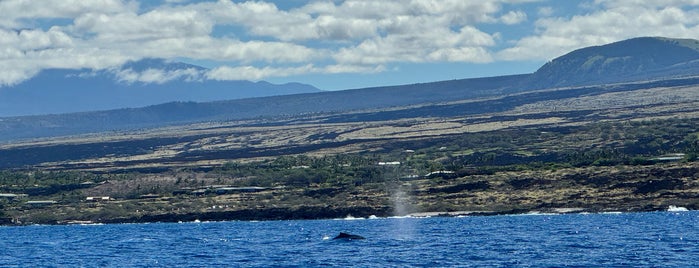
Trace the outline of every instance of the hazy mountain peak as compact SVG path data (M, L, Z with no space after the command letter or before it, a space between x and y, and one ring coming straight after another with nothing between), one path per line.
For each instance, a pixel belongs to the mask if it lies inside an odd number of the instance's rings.
M673 43L677 45L686 47L695 50L699 51L699 40L691 39L680 39L672 38L658 37L654 37L654 38L668 42Z
M587 85L651 79L699 74L699 65L694 61L699 60L699 41L691 39L677 39L657 37L639 37L605 45L588 47L576 50L555 59L547 63L534 73L531 80L531 85L535 88Z
M0 133L0 140L55 135L75 134L108 130L163 126L167 124L239 119L333 112L371 110L361 120L383 120L388 117L417 116L421 117L461 115L465 112L462 105L457 109L447 104L439 115L430 106L407 109L408 113L395 109L388 113L375 113L377 109L391 108L507 95L518 91L527 95L514 95L505 102L497 100L486 105L469 107L474 112L501 111L505 106L514 107L533 100L540 101L564 97L572 98L611 89L605 86L557 91L557 95L550 92L525 92L539 88L601 84L629 81L660 80L682 76L699 76L699 40L644 37L626 40L606 45L579 49L551 61L532 74L466 79L407 85L337 91L310 94L200 103L191 101L221 100L225 94L245 94L249 97L264 95L319 91L311 86L295 83L276 85L267 82L231 81L204 81L189 82L180 78L164 84L142 83L116 83L113 78L97 73L93 76L75 77L65 76L65 72L47 72L14 92L27 91L22 95L13 97L0 89L0 115L12 108L22 112L35 107L35 114L51 111L77 109L88 110L85 105L97 104L91 110L103 109L109 103L119 108L151 105L147 103L167 103L136 109L123 109L90 113L5 119L1 126L13 130ZM150 70L165 70L164 73L199 69L166 61L150 59L127 64L117 70L146 73ZM696 84L699 78L691 78L638 83L645 86L689 85ZM618 86L624 90L636 90L636 86ZM36 94L36 98L27 97L26 92ZM332 115L327 122L341 122L335 119ZM347 118L357 118L355 113ZM178 69L170 66L185 66Z
M200 71L205 71L209 69L203 67L186 63L180 62L170 61L165 59L155 58L145 58L140 60L134 61L129 61L125 63L117 69L130 69L138 72L142 72L151 69L155 69L173 71L171 70L194 69Z
M130 61L117 68L108 70L118 82L129 84L135 83L148 84L161 84L175 82L203 82L205 79L205 74L208 69L203 67L180 62L176 62L159 59L148 58L137 61Z
M207 80L205 76L208 69L200 66L161 59L148 58L140 60L128 62L119 67L102 70L82 69L78 70L62 69L50 69L44 70L34 77L17 85L0 88L0 117L27 115L52 114L140 107L176 101L190 101L203 102L304 93L319 92L320 90L312 86L298 83L279 85L261 81L257 82L245 81L221 81Z

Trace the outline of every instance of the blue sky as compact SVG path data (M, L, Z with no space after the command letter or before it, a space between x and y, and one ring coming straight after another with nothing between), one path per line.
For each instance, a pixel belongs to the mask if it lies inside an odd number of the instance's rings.
M587 0L583 1L539 0L312 0L204 1L176 0L151 1L113 0L68 0L56 1L2 0L0 4L0 74L0 86L18 84L48 68L115 70L125 62L147 58L161 58L204 66L211 70L148 70L142 73L119 72L123 80L159 83L176 78L227 80L264 80L276 83L303 82L327 90L416 83L443 80L525 73L533 72L547 61L575 49L641 36L659 36L699 39L699 0Z

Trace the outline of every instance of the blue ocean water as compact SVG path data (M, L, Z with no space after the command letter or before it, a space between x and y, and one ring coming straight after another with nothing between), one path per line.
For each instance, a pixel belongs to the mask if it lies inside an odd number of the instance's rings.
M699 211L642 213L492 216L452 218L394 218L384 219L179 223L0 227L2 251L0 257L0 267L304 267L327 266L390 267L591 267L695 267L699 266ZM365 240L341 241L329 239L340 232L348 232L364 236Z

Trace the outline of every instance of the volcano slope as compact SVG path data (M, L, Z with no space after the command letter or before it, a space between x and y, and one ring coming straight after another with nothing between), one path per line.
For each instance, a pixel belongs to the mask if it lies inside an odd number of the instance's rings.
M699 210L699 77L699 40L645 37L577 50L555 59L532 74L314 94L210 103L173 103L143 108L79 114L8 118L0 118L0 214L0 224L94 222L143 222L160 221L296 219L406 215L443 215L554 212L652 211L680 207ZM48 137L34 140L15 140L30 137ZM75 136L51 137L61 133Z
M0 191L17 195L2 203L6 223L123 222L256 219L292 219L402 215L413 213L469 214L518 213L532 211L562 212L635 211L662 210L671 205L699 209L699 164L696 160L699 147L699 83L693 78L541 90L477 99L348 112L193 124L137 131L105 133L7 143L0 146L0 159L4 169L0 175ZM48 204L36 205L36 200L51 200Z

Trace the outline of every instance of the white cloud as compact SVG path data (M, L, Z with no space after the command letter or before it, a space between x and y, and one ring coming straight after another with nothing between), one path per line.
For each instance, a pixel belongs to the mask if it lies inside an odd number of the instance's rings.
M164 5L142 10L136 1L105 0L85 1L76 0L52 1L0 0L0 10L9 15L0 19L0 66L14 66L14 73L1 74L0 84L16 83L46 68L112 68L130 60L145 58L185 58L214 61L226 66L211 72L210 77L255 78L292 75L307 72L325 73L348 72L372 72L385 69L386 64L445 61L470 62L487 62L492 60L489 49L493 46L498 33L491 35L478 29L475 25L481 23L499 23L514 24L526 20L526 14L519 11L501 13L503 0L473 1L449 0L370 1L362 0L330 1L314 1L295 9L281 10L271 2L249 1L236 2L228 0L196 2L186 1L167 1ZM151 81L156 83L172 78L171 74L152 72L139 74L123 73L124 81ZM214 29L218 26L242 27L245 32L222 36L214 36ZM36 19L64 19L61 23L44 30L36 27ZM8 30L16 27L28 27L23 31Z
M169 10L163 11L159 10L155 10L143 14L129 13L112 14L114 15L90 13L79 16L74 20L74 23L70 30L77 34L90 36L95 34L91 41L102 43L117 42L143 41L173 38L182 38L202 36L208 36L211 32L213 27L213 23L203 15L194 11Z
M593 2L597 5L602 6L608 8L631 7L641 7L654 8L674 6L690 6L699 5L699 1L695 0L656 0L652 1L638 0L596 0Z
M384 71L402 63L449 62L483 63L498 60L537 60L548 59L577 48L611 42L642 35L655 35L696 38L699 34L699 0L596 0L584 2L589 8L577 14L560 14L560 10L532 1L498 0L469 1L457 0L390 0L380 1L358 0L318 0L284 11L269 1L237 1L225 0L209 1L165 0L162 5L140 5L136 0L68 0L56 1L0 0L0 68L7 71L0 72L0 86L17 83L47 68L88 68L97 70L114 68L128 61L145 58L186 59L213 62L213 66L221 66L199 76L192 73L174 73L156 70L120 74L123 81L160 83L174 79L259 79L297 75L307 73L347 73ZM529 35L512 41L503 27L516 27L520 29L534 24ZM522 4L543 6L533 9L523 9ZM507 44L512 46L500 51L493 50ZM232 28L234 32L220 33L223 28ZM521 10L534 10L529 15Z
M497 55L498 59L505 60L548 60L578 48L609 43L639 36L662 36L680 38L697 38L699 34L699 10L695 7L683 9L677 6L690 5L698 5L697 1L645 1L623 0L615 1L597 0L595 11L582 15L576 15L569 18L542 18L536 21L537 34L525 37L517 41L514 46L500 51ZM662 3L678 5L676 6L666 6Z
M399 34L394 34L367 40L354 47L344 48L334 55L336 61L345 64L365 64L370 65L397 62L433 62L437 61L466 62L491 62L491 57L486 48L495 44L494 37L471 26L466 26L457 31L442 28L430 29L429 24L416 20L409 23L417 24L406 27L414 30Z
M31 70L14 68L3 63L0 67L4 69L3 73L0 77L0 86L7 85L14 85L20 82L29 79L35 75L40 71L35 69Z
M304 66L292 67L282 67L278 68L274 67L266 67L260 68L252 66L242 66L234 67L224 66L218 67L206 73L206 78L213 80L260 80L269 77L282 77L307 73L312 72L314 69L313 65L309 64Z
M89 1L92 5L76 5L69 9L61 5L48 9L38 1L0 1L0 8L25 8L33 11L13 17L12 25L17 25L24 22L26 18L54 18L73 17L69 25L53 26L46 30L38 28L30 28L22 30L11 30L0 25L0 66L13 71L0 73L0 86L14 84L30 78L41 70L49 68L90 68L97 69L112 68L130 60L137 60L143 58L188 58L200 60L210 60L231 63L265 62L269 63L308 62L317 57L318 51L301 45L286 42L253 40L245 41L228 38L219 38L212 36L213 21L198 9L191 10L183 6L178 7L164 6L146 12L138 13L133 4L104 0L106 1ZM156 83L172 78L167 74L150 73L124 76L124 81L150 81ZM104 8L103 12L99 12L100 6Z
M203 75L201 71L193 68L173 70L164 70L149 68L141 72L134 71L133 69L115 69L112 71L119 81L125 83L129 84L138 82L143 83L150 83L161 84L178 79L183 79L187 81L201 81Z
M518 24L527 20L527 14L521 11L511 11L500 17L500 19L504 24L509 25Z
M100 69L110 67L122 63L129 59L117 51L85 46L80 46L79 42L53 26L47 31L36 29L30 29L17 31L0 29L0 69L4 70L0 74L0 86L16 84L33 76L43 69L52 68L65 68L69 69L90 68Z
M548 17L553 15L554 14L554 10L553 7L547 6L543 6L545 7L539 7L537 11L538 15L541 17Z
M214 80L251 80L256 81L272 77L285 77L303 74L327 74L350 73L376 73L385 71L385 66L381 65L372 66L358 65L330 65L319 67L309 64L304 65L287 67L257 67L248 65L232 67L228 66L220 66L209 71L204 74L207 79Z
M63 32L57 29L53 26L50 30L45 32L41 30L23 30L18 32L17 37L18 47L23 50L37 50L53 48L61 48L72 47L73 43L73 39Z
M342 65L336 64L338 65L329 65L322 68L323 69L316 72L319 73L334 74L343 73L377 73L385 71L386 67L383 65L366 66L362 65Z
M0 9L2 16L0 19L0 27L15 28L22 28L27 26L22 21L22 19L30 19L43 18L48 19L65 18L70 19L86 13L96 13L111 14L131 11L135 11L138 6L135 2L127 2L120 0L89 0L91 1L77 0L43 1L29 0L4 0L0 2Z
M459 48L449 48L439 49L432 52L427 55L428 59L435 62L437 61L456 62L470 62L483 63L492 61L490 54L486 49L479 47L461 47Z
M129 52L137 58L175 58L180 57L204 60L208 60L224 62L239 62L244 63L259 62L274 63L307 62L312 60L317 57L318 51L304 46L291 43L279 42L251 41L244 42L239 40L224 38L215 38L208 36L203 36L199 37L177 38L168 38L158 39L142 42L137 42L125 44L115 44L112 48L118 50L126 50L131 47L135 47L139 48Z
M0 69L4 70L0 75L0 86L5 85L14 85L32 77L44 69L54 68L77 69L85 68L98 69L104 69L119 65L124 62L131 59L125 57L113 51L107 51L95 48L57 48L53 49L22 51L17 51L6 53L0 52Z

